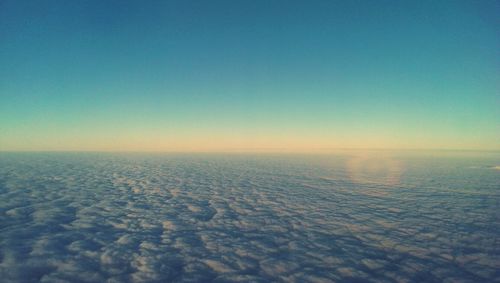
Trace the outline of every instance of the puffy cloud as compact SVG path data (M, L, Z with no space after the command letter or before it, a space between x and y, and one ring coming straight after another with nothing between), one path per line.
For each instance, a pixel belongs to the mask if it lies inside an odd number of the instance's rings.
M278 157L160 156L76 154L3 154L0 158L0 278L5 282L297 282L400 281L404 282L443 281L485 282L499 280L500 250L495 240L499 237L500 225L498 219L498 174L493 170L481 171L481 183L467 182L470 166L462 167L443 162L434 176L426 163L406 161L405 170L396 183L355 182L340 162L317 162L295 158L282 159ZM450 178L449 187L436 186L436 178ZM450 185L468 186L468 190Z

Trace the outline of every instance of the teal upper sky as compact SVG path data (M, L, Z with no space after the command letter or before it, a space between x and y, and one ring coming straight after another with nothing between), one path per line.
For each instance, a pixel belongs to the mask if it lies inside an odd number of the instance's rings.
M496 1L456 1L0 1L0 150L87 149L143 149L174 150L187 143L194 149L208 143L215 149L257 148L360 147L500 149L499 56L500 2Z

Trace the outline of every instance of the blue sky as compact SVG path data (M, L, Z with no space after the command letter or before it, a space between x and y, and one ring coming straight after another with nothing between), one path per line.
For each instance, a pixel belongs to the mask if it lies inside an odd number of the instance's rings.
M276 149L293 150L313 150L329 148L405 148L500 149L499 76L499 38L498 33L500 5L497 1L45 1L0 1L0 150L165 150L208 151Z

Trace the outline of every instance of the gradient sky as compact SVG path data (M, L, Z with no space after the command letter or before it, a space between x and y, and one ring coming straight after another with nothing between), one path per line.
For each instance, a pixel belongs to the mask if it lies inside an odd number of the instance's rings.
M500 43L499 30L500 1L494 1L195 1L0 1L0 150L140 150L189 151L274 150L307 151L341 148L420 148L500 150Z

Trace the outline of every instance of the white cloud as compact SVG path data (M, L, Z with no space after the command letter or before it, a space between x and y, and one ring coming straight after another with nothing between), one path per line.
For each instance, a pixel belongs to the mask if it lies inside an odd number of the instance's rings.
M437 280L489 281L498 280L497 266L500 261L500 251L494 239L499 237L498 204L500 199L496 189L498 175L486 169L480 187L474 187L475 193L436 187L425 164L409 166L400 182L408 184L398 189L392 188L389 194L370 194L365 192L387 191L377 185L352 183L347 174L324 178L324 171L342 172L342 167L317 168L317 177L311 166L301 162L285 167L283 163L260 157L250 162L236 158L170 156L163 158L114 155L41 155L0 157L0 278L5 282L253 282L285 281L290 282L326 282L348 280L402 281ZM464 185L471 186L461 169L450 163L438 178L461 178Z

